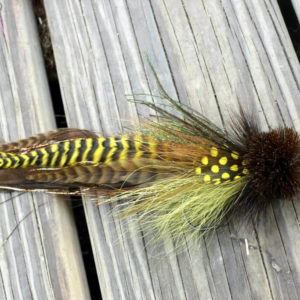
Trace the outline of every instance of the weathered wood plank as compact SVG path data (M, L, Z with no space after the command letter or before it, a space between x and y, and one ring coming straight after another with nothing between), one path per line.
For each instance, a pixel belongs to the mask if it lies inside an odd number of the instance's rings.
M127 125L126 120L136 120L138 115L148 115L148 110L126 102L124 94L156 92L155 82L143 55L148 54L169 94L202 112L219 125L228 124L231 110L236 110L239 103L246 107L255 105L264 128L284 123L299 128L299 64L293 49L276 1L195 0L109 1L50 1L45 1L63 97L69 125L92 129L106 135L122 131ZM196 251L184 252L177 256L166 254L172 251L172 242L167 240L163 247L151 244L144 248L148 241L142 239L138 228L127 230L127 221L111 218L109 205L96 206L87 200L85 207L102 292L104 299L297 299L300 293L299 270L299 230L297 223L299 200L292 203L286 203L283 208L278 202L269 210L267 220L257 227L239 228L238 223L219 230L206 241L202 241ZM250 255L246 253L245 240L249 245Z
M299 22L300 22L300 5L299 1L295 0L291 0L293 6Z
M7 243L0 248L0 299L89 299L89 294L82 262L80 249L70 207L67 201L48 195L41 195L28 193L22 194L16 192L1 194L1 202L12 197L14 198L0 206L0 241L4 240L13 232ZM36 21L33 14L31 1L8 0L1 2L0 61L0 125L2 138L6 141L11 141L55 128L55 121L36 27ZM18 230L13 231L16 225Z

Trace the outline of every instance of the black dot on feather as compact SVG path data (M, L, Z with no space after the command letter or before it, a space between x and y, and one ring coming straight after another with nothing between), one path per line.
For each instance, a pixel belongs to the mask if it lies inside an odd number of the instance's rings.
M299 134L291 128L281 127L267 132L255 132L245 140L247 146L243 156L247 163L247 167L251 178L251 191L256 195L255 199L259 202L265 202L265 203L277 198L283 198L287 199L295 195L300 189L300 161L299 157L300 149L300 141Z

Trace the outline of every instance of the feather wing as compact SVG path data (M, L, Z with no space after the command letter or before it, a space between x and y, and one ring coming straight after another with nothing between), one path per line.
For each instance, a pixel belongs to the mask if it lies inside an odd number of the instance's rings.
M85 130L73 128L64 128L55 130L40 134L27 138L17 141L0 145L0 152L9 152L11 153L26 152L46 146L53 143L70 139L83 138L93 137L97 137L97 135L89 130Z

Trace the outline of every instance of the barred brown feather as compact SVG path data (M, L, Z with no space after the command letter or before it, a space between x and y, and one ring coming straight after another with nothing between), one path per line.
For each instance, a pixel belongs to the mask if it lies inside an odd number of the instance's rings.
M39 134L34 136L19 140L20 141L0 145L0 152L7 152L14 153L31 150L38 148L43 147L50 143L61 141L69 139L81 138L92 137L96 137L96 134L90 131L72 128L65 128L63 129L55 130L48 132Z

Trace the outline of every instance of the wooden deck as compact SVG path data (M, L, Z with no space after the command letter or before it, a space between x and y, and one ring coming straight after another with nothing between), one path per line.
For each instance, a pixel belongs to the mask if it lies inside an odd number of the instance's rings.
M228 124L231 111L237 110L239 103L244 107L256 104L263 127L285 124L300 129L300 103L299 99L300 67L276 0L104 0L100 1L44 0L49 24L65 112L69 126L94 130L105 135L121 132L126 127L149 113L145 108L127 102L124 95L138 93L157 93L156 84L145 58L147 53L169 94L200 111L220 126ZM163 246L150 245L142 238L138 227L128 230L126 222L111 218L109 205L96 206L89 198L83 200L103 299L239 299L300 299L300 234L299 225L300 199L285 204L275 203L269 210L265 222L257 227L240 229L235 223L222 228L207 241L202 241L196 250L175 255L168 255L172 250L172 240L167 241ZM3 241L20 221L26 216L4 246L0 248L0 299L89 299L94 296L89 292L74 223L68 201L55 196L12 193L14 198L0 206L0 237ZM3 0L0 13L0 129L4 140L9 141L54 128L54 117L31 1L25 0ZM1 193L1 202L12 196Z

